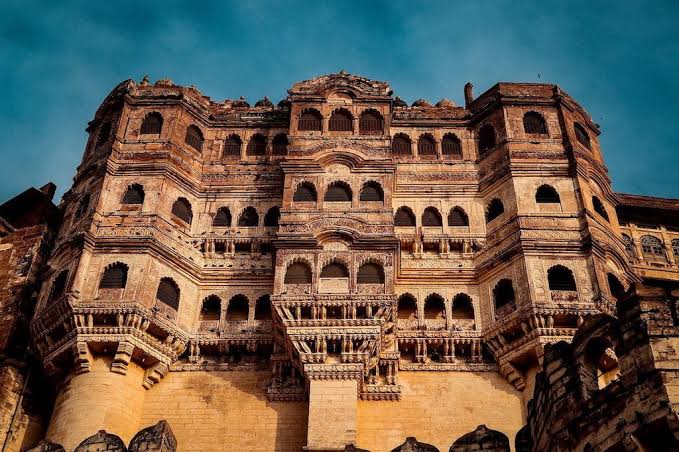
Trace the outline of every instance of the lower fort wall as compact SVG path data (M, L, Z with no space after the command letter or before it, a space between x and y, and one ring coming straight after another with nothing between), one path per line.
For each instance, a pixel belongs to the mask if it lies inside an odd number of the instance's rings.
M268 402L266 396L266 386L271 378L271 371L193 371L189 372L171 372L147 392L140 428L152 425L163 419L168 422L177 440L177 450L194 452L207 451L277 451L286 452L301 451L306 439L308 410L308 402Z
M360 401L358 411L358 435L357 446L375 452L386 452L403 443L407 436L414 436L419 441L433 445L445 452L457 438L474 430L480 423L506 434L513 446L515 434L525 423L522 395L498 373L488 372L481 373L465 372L399 372L399 383L402 387L402 398L400 402Z

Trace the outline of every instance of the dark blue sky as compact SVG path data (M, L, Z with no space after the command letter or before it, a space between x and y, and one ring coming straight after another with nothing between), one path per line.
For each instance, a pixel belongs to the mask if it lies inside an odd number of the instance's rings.
M679 2L589 1L520 2L516 1L434 2L265 1L210 2L71 2L2 0L0 9L0 81L4 93L0 102L0 153L0 201L31 185L39 186L52 179L59 187L59 195L69 187L86 140L85 128L102 99L120 81L149 74L152 81L165 76L180 84L193 84L216 101L243 95L252 103L266 95L278 102L293 82L342 69L390 83L396 94L410 102L421 97L434 102L444 97L462 104L464 83L473 81L477 95L499 81L537 81L558 83L588 110L595 121L601 124L603 150L617 191L679 198Z

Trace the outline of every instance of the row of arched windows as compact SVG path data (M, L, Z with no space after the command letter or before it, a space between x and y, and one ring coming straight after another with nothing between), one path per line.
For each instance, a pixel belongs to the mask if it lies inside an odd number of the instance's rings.
M226 309L226 315L225 317L227 321L245 321L249 319L250 304L248 299L245 295L239 294L232 297L228 302ZM220 321L222 312L222 299L216 295L210 295L204 299L201 305L200 321ZM270 296L264 295L255 301L254 320L270 320L272 314Z
M446 133L441 140L441 154L443 158L458 159L462 159L462 147L460 139L454 133ZM438 158L437 147L437 142L431 134L425 133L420 136L417 141L417 150L418 156L424 159L434 159ZM412 142L409 136L404 133L397 133L392 140L392 154L399 156L411 156L413 153L412 146Z
M122 289L126 287L129 266L121 262L116 262L106 267L101 277L99 285L99 289ZM162 277L159 283L156 294L156 300L175 310L179 308L180 296L180 290L174 279L167 277ZM226 315L227 320L247 320L249 305L247 297L243 295L235 295L229 302ZM203 299L200 320L219 320L221 311L221 299L214 294ZM254 319L259 320L269 319L271 315L271 308L269 296L264 296L257 300ZM63 292L66 277L61 275L55 281L52 292L54 296Z
M352 201L353 195L353 191L348 183L341 181L334 181L327 188L324 197L324 202L348 202ZM359 201L366 202L384 202L384 193L380 183L373 181L368 181L362 187L359 196ZM293 195L293 202L317 202L317 192L313 183L306 181L298 185Z
M284 284L312 284L312 273L310 265L304 261L295 262L288 266L284 279ZM385 280L384 268L378 263L372 262L368 262L361 265L358 270L357 279L357 284L384 284ZM340 262L331 262L323 267L320 274L320 278L349 278L349 271L346 265Z
M665 245L662 239L652 235L645 235L640 238L640 241L642 252L645 258L658 260L657 259L665 260L667 258L665 249ZM633 258L636 254L632 238L626 234L622 234L623 241L625 245L625 249L628 255ZM675 257L679 258L679 239L674 239L671 241L672 253Z
M573 292L578 290L573 272L568 267L561 265L556 265L549 268L547 272L548 286L549 290L558 292L563 291ZM496 285L493 289L493 300L496 309L512 304L516 303L514 287L511 280L505 278L498 281Z
M471 298L467 294L461 293L453 297L451 315L451 319L469 319L473 320L475 318L473 305ZM423 311L425 320L431 320L445 318L445 299L440 295L435 293L429 295L425 298ZM398 298L397 313L399 319L405 320L418 318L417 301L413 295L407 293L402 295Z
M380 135L384 133L384 120L381 114L377 110L369 109L361 113L358 123L358 130L361 135ZM344 108L338 108L332 112L328 122L328 130L335 132L354 132L354 117L351 112ZM323 116L316 108L307 108L301 114L298 121L298 130L303 131L322 131L323 123Z
M186 198L180 197L173 203L171 211L172 215L188 225L192 223L193 216L191 204ZM257 227L259 224L259 215L256 209L251 206L247 206L240 214L238 218L237 226L242 227ZM220 227L230 227L232 224L232 218L231 213L228 207L222 207L218 209L213 218L213 226ZM265 215L263 223L265 227L278 227L280 216L280 211L279 207L275 206L269 209Z

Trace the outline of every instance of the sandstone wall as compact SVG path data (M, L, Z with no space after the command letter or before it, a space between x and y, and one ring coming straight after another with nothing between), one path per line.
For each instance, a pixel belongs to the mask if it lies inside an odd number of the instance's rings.
M162 381L147 392L140 428L154 424L162 419L167 420L177 440L179 451L250 451L285 452L300 451L305 443L307 426L308 402L267 402L266 397L266 386L270 379L271 371L217 371L199 372L170 372Z
M372 452L388 452L403 442L407 436L414 436L420 441L434 445L445 452L457 438L474 430L480 423L507 435L513 445L515 433L526 423L521 393L497 373L445 372L399 372L399 381L403 389L401 402L391 402L359 401L358 416L358 436L357 445Z

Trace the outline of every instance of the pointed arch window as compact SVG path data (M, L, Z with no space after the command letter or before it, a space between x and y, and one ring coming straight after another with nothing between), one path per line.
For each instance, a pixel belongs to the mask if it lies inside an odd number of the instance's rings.
M172 278L165 277L161 279L158 287L156 295L156 299L166 305L175 310L177 310L179 305L180 297L180 292L179 288L175 282Z
M203 144L204 140L203 135L201 131L198 127L194 125L190 125L186 131L185 139L185 143L192 147L194 149L198 151L202 151Z
M311 284L312 277L311 272L309 265L303 262L296 262L291 265L287 268L284 280L284 284Z
M480 128L478 136L478 142L480 154L483 155L496 145L496 135L495 130L493 126L489 124L486 124Z
M249 314L249 301L247 297L241 294L233 296L229 301L226 314L226 321L247 321Z
M111 265L106 268L100 280L99 288L108 289L120 289L125 288L127 279L128 270L128 266L119 262Z
M665 257L663 242L658 238L654 236L646 235L641 237L641 242L642 250L645 256L650 257Z
M553 291L576 291L577 289L575 279L572 271L568 268L562 265L557 265L552 267L548 271L548 281L549 289Z
M412 295L408 294L404 294L399 297L398 302L397 311L398 309L398 318L403 320L416 319L417 317L417 303L415 299Z
M415 216L411 209L405 206L399 208L396 212L394 218L394 222L395 226L400 227L414 227L416 224Z
M360 193L359 201L364 202L384 202L384 194L381 186L379 183L372 181L368 181L363 187Z
M424 134L419 138L418 143L418 156L419 156L425 159L434 159L437 157L436 148L436 143L433 137L429 134Z
M200 321L219 321L221 316L221 299L216 295L210 295L203 300L200 313Z
M438 210L434 207L429 206L425 209L422 215L422 226L433 227L438 227L442 226L442 220L441 215Z
M344 109L336 109L331 115L329 121L329 130L332 131L351 132L353 129L353 119L350 113Z
M452 319L473 319L475 318L473 305L470 297L466 294L462 293L455 296L452 303Z
M324 199L325 202L351 202L352 198L352 192L350 186L345 183L341 182L335 182L329 186L325 194Z
M500 216L504 213L504 207L502 201L495 197L489 204L486 211L486 223L489 223Z
M458 137L455 134L449 133L445 134L442 140L442 155L447 158L456 159L462 159L462 148L461 143Z
M304 111L300 117L298 124L298 130L303 131L322 131L322 116L317 110L313 109L309 109Z
M172 207L172 214L177 218L188 225L192 224L192 210L191 205L186 198L180 197L174 203Z
M537 203L552 203L556 204L560 203L560 197L558 193L555 188L549 185L541 185L536 192L535 198Z
M393 137L392 142L392 153L397 156L412 156L411 142L410 138L405 134L399 133Z
M603 204L600 199L596 196L592 196L592 202L594 210L597 213L604 219L608 222L609 221L609 217L607 212Z
M448 226L458 227L465 226L469 226L469 222L468 217L464 210L460 207L456 207L451 209L448 215Z
M143 205L145 194L144 190L142 185L138 184L133 184L128 186L123 196L122 200L122 204L127 205Z
M232 217L230 211L228 207L220 207L217 211L213 220L213 226L220 227L231 227Z
M256 133L251 138L248 144L247 151L248 156L266 156L267 139L262 134Z
M255 307L254 320L272 320L272 309L270 297L269 295L264 295L256 300Z
M360 117L359 124L359 130L361 135L382 135L384 127L384 123L383 118L381 114L375 110L370 109L363 112Z
M150 112L145 116L141 125L140 132L141 135L158 135L161 133L163 124L163 118L161 114L157 112Z
M357 284L384 284L385 280L385 275L382 266L378 264L373 262L362 264L359 268L357 276Z
M576 122L574 125L574 129L577 141L582 145L589 150L591 150L591 141L589 136L584 127L580 124Z
M287 150L289 142L286 134L281 133L276 135L273 140L272 145L272 154L276 156L283 156L287 155Z
M317 199L317 194L314 185L309 182L302 182L297 188L293 196L293 202L315 202Z
M542 115L536 112L527 112L523 118L524 131L528 134L534 134L547 135L547 126L545 121Z
M496 309L500 308L506 305L515 304L515 298L514 289L511 280L507 279L501 279L496 285L493 290L493 294L494 302Z
M229 136L224 143L223 152L223 157L229 159L240 159L241 153L242 141L238 135L232 134L234 135Z
M258 226L259 221L259 217L257 212L255 208L251 206L249 206L242 212L239 218L238 225L240 227L254 227Z
M279 207L275 206L269 209L266 214L264 218L264 227L278 227L279 223L280 215L280 211Z

